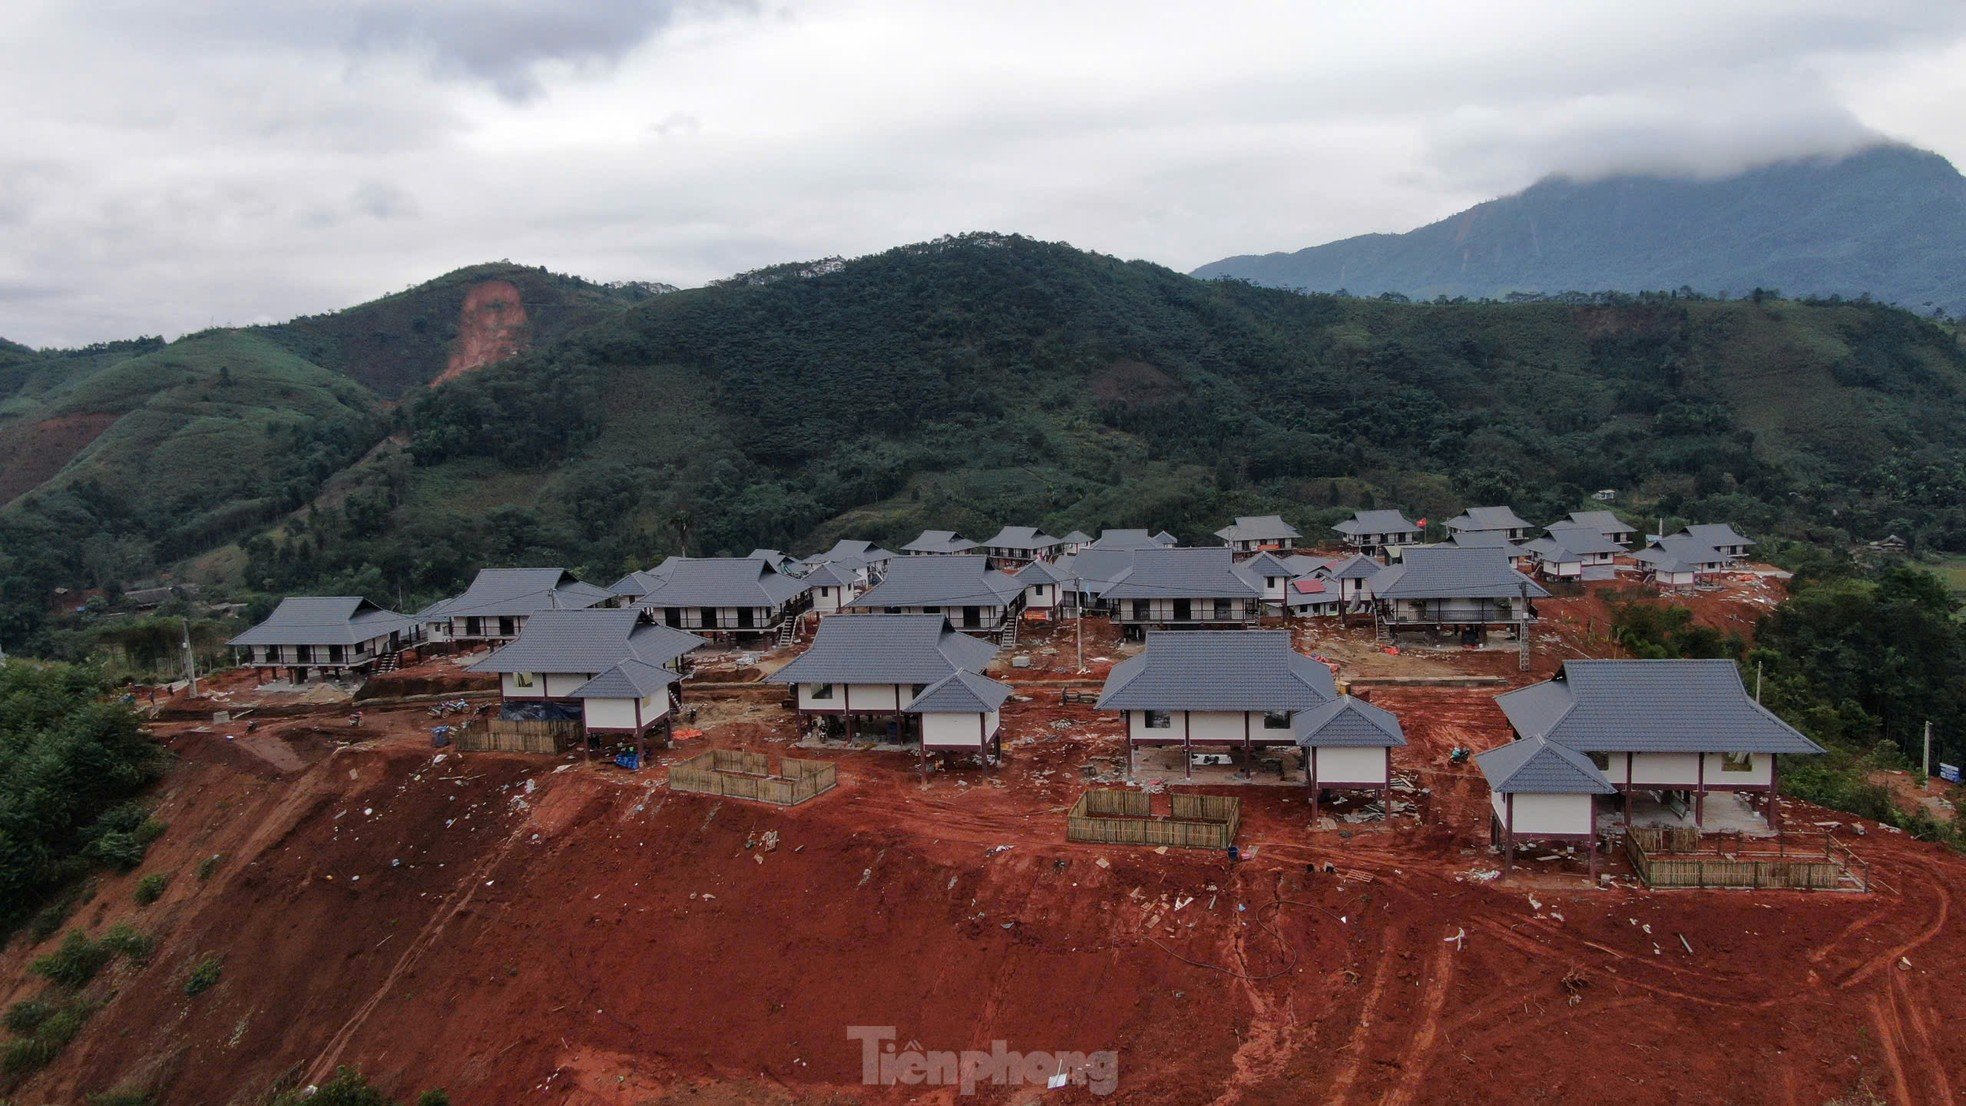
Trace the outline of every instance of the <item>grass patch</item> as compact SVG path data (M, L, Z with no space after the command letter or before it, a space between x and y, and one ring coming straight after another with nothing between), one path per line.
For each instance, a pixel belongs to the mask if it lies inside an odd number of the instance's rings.
M33 1028L0 1046L0 1073L18 1076L33 1072L53 1061L74 1038L98 1008L98 1004L78 996L58 1004L46 1004L46 1010L36 1010Z
M170 876L165 873L150 873L141 878L137 884L132 898L140 905L151 905L158 901L169 884Z
M195 962L186 977L183 990L187 996L195 997L218 983L222 976L222 956L208 953Z
M71 931L56 950L34 960L29 966L30 971L60 986L76 990L91 981L115 957L115 949L103 942L94 941L81 931Z

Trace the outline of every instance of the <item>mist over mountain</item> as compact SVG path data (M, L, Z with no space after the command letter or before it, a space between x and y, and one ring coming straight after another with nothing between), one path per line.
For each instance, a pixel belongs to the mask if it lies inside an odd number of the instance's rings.
M1196 269L1195 276L1238 278L1269 286L1370 295L1392 292L1416 298L1499 298L1515 293L1692 288L1703 293L1744 295L1756 288L1777 289L1789 296L1869 296L1922 312L1941 307L1954 316L1966 311L1966 180L1943 156L1901 145L1881 143L1846 156L1787 159L1716 179L1627 174L1583 180L1552 176L1519 193L1486 202L1408 233L1364 235L1292 252L1230 257Z

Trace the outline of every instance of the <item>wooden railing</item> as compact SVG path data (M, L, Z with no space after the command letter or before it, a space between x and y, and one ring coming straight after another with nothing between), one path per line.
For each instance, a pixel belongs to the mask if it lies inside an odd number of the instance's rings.
M1868 865L1826 832L1821 846L1803 850L1791 849L1787 837L1774 838L1772 851L1762 842L1758 848L1739 847L1741 840L1709 841L1694 827L1634 827L1625 834L1626 852L1640 878L1653 888L1775 888L1868 891L1869 885Z
M1240 798L1195 794L1171 794L1171 818L1151 816L1151 798L1146 792L1095 788L1084 792L1067 815L1067 840L1080 843L1143 845L1225 849L1233 843L1240 821Z
M764 802L784 806L798 805L837 786L836 768L831 762L783 757L777 773L772 773L767 755L747 751L712 749L673 766L669 774L669 786L678 791Z

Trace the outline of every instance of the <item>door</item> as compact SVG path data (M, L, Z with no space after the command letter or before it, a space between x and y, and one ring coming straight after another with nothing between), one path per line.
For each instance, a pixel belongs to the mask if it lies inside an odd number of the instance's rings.
M699 610L700 627L714 628L719 626L718 616L715 608L706 607Z
M755 627L755 619L754 608L739 608L737 612L737 624L740 629L750 629Z
M964 606L963 611L963 627L968 628L980 628L982 624L981 612L978 606Z
M669 607L663 609L664 624L673 628L680 628L682 624L680 608Z
M1192 602L1188 599L1174 599L1173 604L1173 621L1187 621L1192 619Z

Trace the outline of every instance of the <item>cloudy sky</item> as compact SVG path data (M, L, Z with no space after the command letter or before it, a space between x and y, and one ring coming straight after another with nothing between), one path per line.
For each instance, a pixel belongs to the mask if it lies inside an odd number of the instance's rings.
M1363 232L1408 229L1556 171L1584 175L1632 169L1711 174L1787 155L1844 151L1882 134L1966 160L1966 5L1925 2L1366 3L914 2L903 0L294 0L8 0L0 23L0 336L43 346L270 320L345 306L477 261L507 258L598 278L696 283L778 261L863 253L956 231L1010 230L1186 269L1231 253L1300 247Z

